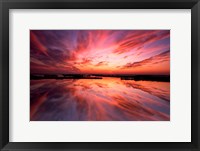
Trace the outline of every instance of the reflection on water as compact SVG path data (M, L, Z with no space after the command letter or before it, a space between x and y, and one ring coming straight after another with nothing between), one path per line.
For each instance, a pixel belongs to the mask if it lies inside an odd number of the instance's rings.
M102 79L81 79L75 80L71 79L57 80L55 79L31 80L30 93L30 120L33 121L137 121L135 120L144 121L152 121L156 120L161 121L165 120L170 120L170 83L168 82L137 81L131 80L120 80L120 78L108 78L106 77Z

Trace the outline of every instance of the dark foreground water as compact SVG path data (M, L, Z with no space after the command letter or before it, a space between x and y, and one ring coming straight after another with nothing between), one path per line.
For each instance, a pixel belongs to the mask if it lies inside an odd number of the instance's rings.
M170 120L170 83L168 82L137 81L131 80L122 80L119 78L108 78L106 77L102 79L81 79L75 80L71 79L57 80L55 79L31 80L30 91L30 120L33 121L119 121L137 121L135 120L144 121L166 121Z

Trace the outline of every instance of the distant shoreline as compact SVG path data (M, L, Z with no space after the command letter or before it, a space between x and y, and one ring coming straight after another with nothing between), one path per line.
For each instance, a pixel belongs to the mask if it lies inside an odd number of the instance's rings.
M49 79L61 79L59 80L66 79L102 79L102 77L116 77L121 79L122 80L127 80L144 81L155 81L166 82L170 82L170 76L168 75L99 75L95 74L91 75L81 74L62 74L58 75L50 74L46 75L48 74L31 74L30 76L30 80L34 80Z

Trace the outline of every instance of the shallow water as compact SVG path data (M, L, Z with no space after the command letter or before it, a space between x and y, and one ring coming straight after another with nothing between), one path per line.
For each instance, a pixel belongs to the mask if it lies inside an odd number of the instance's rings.
M170 83L168 82L137 81L131 80L122 80L119 78L107 77L103 77L103 79L80 79L76 80L72 79L65 79L61 80L51 79L35 80L31 80L30 91L30 120L33 121L166 121L170 120Z

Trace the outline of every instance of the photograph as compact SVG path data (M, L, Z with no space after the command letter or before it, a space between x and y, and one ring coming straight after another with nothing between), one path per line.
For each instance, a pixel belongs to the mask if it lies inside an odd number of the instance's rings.
M75 30L63 29L31 29L30 34L30 70L30 121L170 121L170 29L154 29L150 30L142 29L79 29Z

